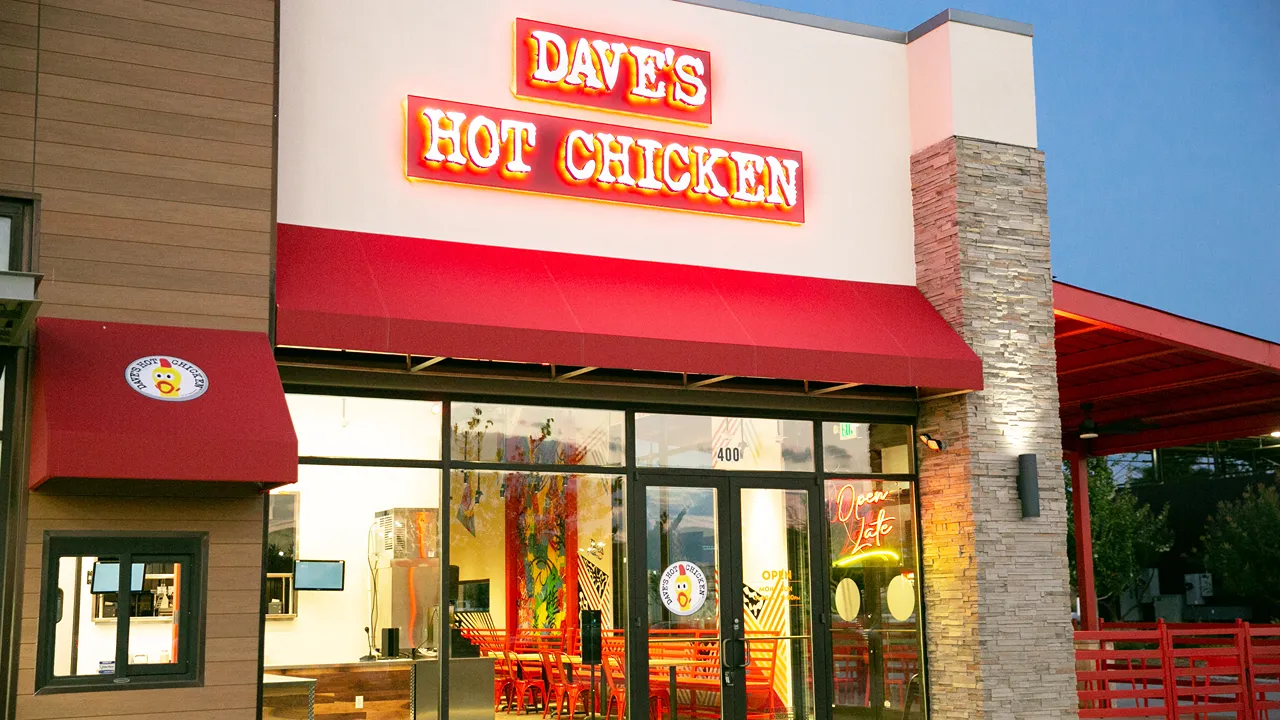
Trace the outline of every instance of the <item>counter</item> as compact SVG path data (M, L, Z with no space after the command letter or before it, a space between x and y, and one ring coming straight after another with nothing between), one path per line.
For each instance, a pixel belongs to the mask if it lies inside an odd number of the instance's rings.
M312 682L313 712L307 715L290 714L266 715L266 680L264 675L264 718L289 718L362 717L368 720L436 720L439 683L439 664L435 658L423 659L400 659L363 662L267 667L267 673L282 679L271 682L285 688L290 680ZM450 720L494 720L493 700L494 664L492 658L455 658L450 663Z

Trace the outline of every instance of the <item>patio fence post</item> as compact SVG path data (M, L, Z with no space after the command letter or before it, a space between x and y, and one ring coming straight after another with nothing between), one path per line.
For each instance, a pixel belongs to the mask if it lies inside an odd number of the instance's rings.
M1246 693L1245 706L1246 717L1251 720L1255 720L1257 716L1255 709L1255 693L1253 671L1251 634L1249 622L1237 619L1237 646L1239 651L1241 663L1241 681Z
M1172 648L1172 640L1167 626L1163 619L1159 619L1157 624L1159 653L1163 670L1165 715L1168 720L1178 720L1176 678Z

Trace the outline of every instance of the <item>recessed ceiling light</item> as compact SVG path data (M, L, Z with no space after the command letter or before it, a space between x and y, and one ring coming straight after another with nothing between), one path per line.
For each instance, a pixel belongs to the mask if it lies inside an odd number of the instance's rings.
M1278 430L1270 433L1271 437L1276 438L1280 438L1280 430Z

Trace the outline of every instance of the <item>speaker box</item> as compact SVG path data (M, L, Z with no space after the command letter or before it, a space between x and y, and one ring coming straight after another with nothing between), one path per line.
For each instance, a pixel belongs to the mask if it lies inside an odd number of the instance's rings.
M400 631L398 627L387 627L382 629L381 634L381 655L385 658L394 658L399 656L400 650Z

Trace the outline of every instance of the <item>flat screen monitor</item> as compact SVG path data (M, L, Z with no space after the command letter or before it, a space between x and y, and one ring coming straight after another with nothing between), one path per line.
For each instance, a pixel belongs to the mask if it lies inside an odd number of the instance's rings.
M321 591L342 591L344 587L345 561L339 560L298 560L295 564L294 586L296 590Z
M94 562L91 590L92 594L114 593L119 591L119 562ZM137 593L142 592L144 573L144 563L133 563L130 587L130 592Z
M489 595L490 585L489 580L462 581L456 586L460 591L461 598L457 603L456 609L462 611L481 611L486 612L490 611L490 599Z

